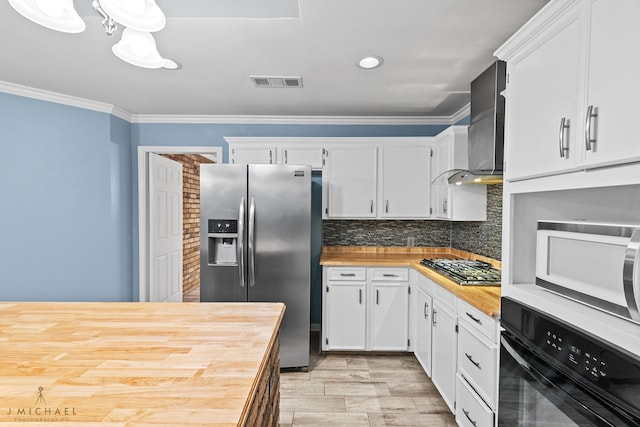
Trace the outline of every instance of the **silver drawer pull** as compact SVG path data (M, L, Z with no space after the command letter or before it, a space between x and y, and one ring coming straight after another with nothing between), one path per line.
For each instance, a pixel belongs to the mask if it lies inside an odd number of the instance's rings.
M389 274L385 273L384 272L383 277L399 277L399 275L397 274Z
M362 304L362 289L359 289L359 304Z
M465 416L470 422L474 427L477 425L477 422L472 419L469 414L469 411L468 411L463 408L462 409L462 410Z
M477 368L481 370L482 369L479 362L474 361L472 357L472 356L465 352L465 355L472 364Z
M354 277L356 276L355 273L340 273L340 276L343 277Z
M474 321L479 324L482 325L482 321L478 318L477 318L468 312L466 312L466 315Z

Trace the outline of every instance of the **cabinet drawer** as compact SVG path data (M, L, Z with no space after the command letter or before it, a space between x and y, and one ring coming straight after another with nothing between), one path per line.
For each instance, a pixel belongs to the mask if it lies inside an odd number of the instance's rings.
M407 282L409 279L409 272L407 268L371 268L371 281L402 281Z
M486 337L473 333L466 324L461 322L459 325L458 346L458 372L470 383L481 398L491 407L495 407L496 383L498 375L497 372L497 346L489 341Z
M361 281L366 280L366 269L363 267L360 268L356 267L347 267L343 268L339 267L337 268L327 268L327 276L329 280L334 281Z
M448 291L439 285L434 284L432 288L433 292L433 297L439 300L441 304L449 308L455 313L457 312L457 297L452 293Z
M476 394L466 381L458 374L456 384L456 421L459 426L468 427L493 427L494 414Z
M485 314L476 308L464 301L460 299L458 301L458 316L468 322L472 328L490 338L492 342L497 343L498 341L498 324L497 320Z
M420 273L416 271L415 270L416 278L415 282L419 289L420 289L428 295L432 297L433 293L432 287L434 286L432 281L426 277L421 273Z

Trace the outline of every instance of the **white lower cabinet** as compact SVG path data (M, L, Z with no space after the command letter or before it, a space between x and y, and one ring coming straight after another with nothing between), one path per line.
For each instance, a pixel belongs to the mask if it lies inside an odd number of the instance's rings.
M416 301L414 318L415 316L414 351L416 357L428 376L431 376L432 337L431 315L432 311L432 297L420 285L416 287L415 295Z
M324 289L323 298L323 331L322 350L408 351L409 346L408 327L409 313L409 293L408 268L328 267L323 270Z
M456 407L455 414L457 425L465 427L493 427L494 423L494 415L491 409L483 402L460 374L456 376L457 383L456 390Z
M438 298L438 295L434 295L432 317L432 373L431 377L434 384L441 394L445 402L453 413L454 410L456 373L457 369L457 336L456 332L457 322L457 317L456 312L446 305L443 301ZM449 293L453 297L455 305L455 296Z

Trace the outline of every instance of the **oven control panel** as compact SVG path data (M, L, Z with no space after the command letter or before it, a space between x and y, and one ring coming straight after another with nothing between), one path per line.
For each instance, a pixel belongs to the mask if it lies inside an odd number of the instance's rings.
M600 378L605 378L608 376L607 371L607 362L603 351L596 346L585 343L579 343L575 338L568 342L559 331L547 329L544 344L545 351L552 356L574 371L582 374L586 374L596 380Z

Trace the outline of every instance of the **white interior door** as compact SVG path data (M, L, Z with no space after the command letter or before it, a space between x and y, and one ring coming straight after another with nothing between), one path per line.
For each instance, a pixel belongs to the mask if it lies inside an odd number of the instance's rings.
M180 163L149 152L149 192L150 196L149 211L149 229L150 233L149 262L150 269L149 286L149 301L165 302L182 302L182 253L183 249L182 216L182 167Z

